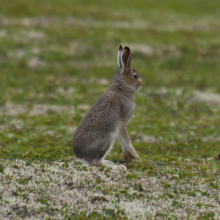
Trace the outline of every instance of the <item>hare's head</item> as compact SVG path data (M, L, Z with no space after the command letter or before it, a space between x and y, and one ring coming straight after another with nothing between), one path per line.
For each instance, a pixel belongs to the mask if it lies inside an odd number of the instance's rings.
M118 75L119 79L125 83L126 85L127 86L135 91L135 92L139 90L143 86L143 82L140 76L136 70L130 67L131 61L131 52L128 46L123 48L120 44L118 54L117 60L118 58L118 64L119 68Z

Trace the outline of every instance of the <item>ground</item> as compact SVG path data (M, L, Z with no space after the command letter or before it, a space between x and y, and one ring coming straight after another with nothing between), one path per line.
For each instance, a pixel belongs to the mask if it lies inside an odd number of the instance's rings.
M187 0L183 2L171 0L102 1L71 1L13 0L9 2L2 2L0 10L0 90L0 219L163 219L220 219L220 60L219 21L220 9L220 1ZM117 52L119 44L130 47L132 54L132 67L138 71L144 82L144 86L134 97L137 104L135 115L128 125L128 130L134 146L140 157L134 164L124 164L129 169L120 173L101 167L95 167L74 162L75 157L71 147L71 139L78 124L89 109L110 85L117 66ZM120 145L117 141L114 148L107 158L120 165L123 161Z

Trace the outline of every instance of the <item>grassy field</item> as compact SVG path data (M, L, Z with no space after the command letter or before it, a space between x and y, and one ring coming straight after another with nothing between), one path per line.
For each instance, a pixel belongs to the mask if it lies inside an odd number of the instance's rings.
M0 174L0 219L159 219L220 219L220 53L219 26L220 1L187 0L183 1L171 0L124 1L54 0L45 1L39 0L13 0L1 2L0 13ZM135 96L137 107L135 115L127 127L134 146L141 159L132 164L125 164L129 170L117 173L102 167L94 167L74 162L74 156L71 145L72 136L79 123L89 109L110 85L117 66L117 52L119 44L130 47L132 54L132 67L138 70L144 82L144 87ZM107 158L119 164L123 159L120 144L116 143L113 150Z

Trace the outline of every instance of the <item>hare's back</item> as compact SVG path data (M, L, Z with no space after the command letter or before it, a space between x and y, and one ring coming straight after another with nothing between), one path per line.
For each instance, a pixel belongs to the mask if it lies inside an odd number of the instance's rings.
M115 100L111 97L111 93L104 93L100 98L89 111L83 119L79 125L76 131L76 133L81 133L85 135L93 134L97 133L97 135L105 135L110 132L114 132L116 129L116 127L120 120L120 104Z
M115 101L106 95L100 98L90 110L87 114L83 119L77 128L73 137L73 149L77 157L84 158L88 158L89 160L100 159L106 152L112 143L115 138L117 134L117 128L120 122L119 113L119 105L116 104Z

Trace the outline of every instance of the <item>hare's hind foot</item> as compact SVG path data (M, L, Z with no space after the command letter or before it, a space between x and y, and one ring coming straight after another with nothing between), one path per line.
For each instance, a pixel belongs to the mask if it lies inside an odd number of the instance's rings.
M114 165L114 163L113 162L108 160L104 160L104 163L110 165Z
M92 164L92 162L82 159L78 158L76 158L75 161L88 164ZM108 160L104 160L104 163L108 165L114 165L114 163L113 162Z
M116 170L121 171L127 170L127 168L123 165L114 165L114 163L110 161L106 160L102 160L98 162L98 165L104 166L108 168L112 168L112 170Z
M98 165L104 166L108 168L112 168L112 170L116 170L120 171L127 170L127 168L123 165L114 165L114 163L108 160L102 160L98 162L92 162L82 159L78 158L77 157L75 161L82 162L80 163L92 164L96 166L100 166Z
M86 160L78 158L77 157L75 161L83 163L89 164L90 162Z

